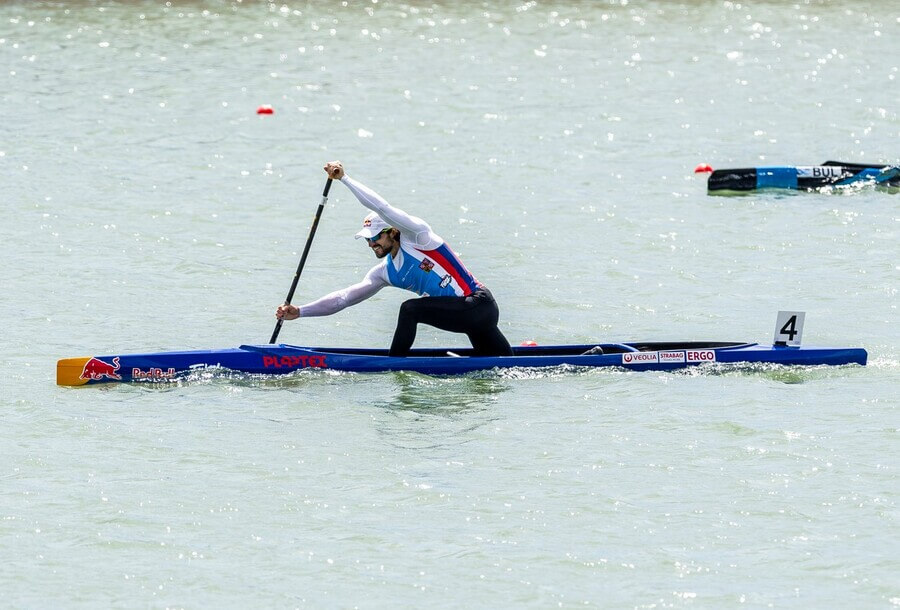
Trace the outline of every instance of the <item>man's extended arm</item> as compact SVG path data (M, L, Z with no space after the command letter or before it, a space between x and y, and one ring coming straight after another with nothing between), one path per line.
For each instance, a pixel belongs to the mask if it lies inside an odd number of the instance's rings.
M426 243L430 228L428 224L420 218L412 216L401 210L391 205L373 190L345 175L341 180L357 198L363 206L375 212L390 225L411 236L415 236L416 243Z
M291 320L301 317L315 317L331 315L371 297L387 284L383 277L383 265L375 265L360 282L343 289L332 292L316 300L298 307L287 304L279 306L276 312L276 317Z
M339 161L333 161L325 164L324 169L331 179L343 182L357 198L363 206L377 213L386 223L398 229L418 246L425 246L433 242L434 238L429 225L420 218L412 216L401 210L392 206L373 190L347 176L342 165Z

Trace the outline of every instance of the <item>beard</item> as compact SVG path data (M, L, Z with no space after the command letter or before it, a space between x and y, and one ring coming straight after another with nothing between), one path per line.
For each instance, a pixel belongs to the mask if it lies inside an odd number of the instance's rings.
M373 246L371 248L377 259L381 259L387 256L394 248L396 241L392 239L385 240L390 242L386 245L382 245L381 243L377 243Z

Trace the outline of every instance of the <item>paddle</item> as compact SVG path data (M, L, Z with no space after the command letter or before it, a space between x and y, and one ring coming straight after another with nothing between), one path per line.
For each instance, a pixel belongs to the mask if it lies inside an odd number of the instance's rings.
M285 300L285 304L290 304L297 286L299 278L304 267L320 218L325 206L330 188L333 180L328 178L322 194L322 199L318 207L298 266L289 291ZM283 319L278 319L269 343L274 344L279 334L283 323Z

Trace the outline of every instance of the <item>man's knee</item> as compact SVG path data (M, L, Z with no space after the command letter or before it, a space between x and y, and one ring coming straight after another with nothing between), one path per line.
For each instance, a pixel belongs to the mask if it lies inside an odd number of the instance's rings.
M403 302L400 307L399 312L400 317L404 317L406 318L411 317L415 317L418 310L418 303L419 299L410 299Z

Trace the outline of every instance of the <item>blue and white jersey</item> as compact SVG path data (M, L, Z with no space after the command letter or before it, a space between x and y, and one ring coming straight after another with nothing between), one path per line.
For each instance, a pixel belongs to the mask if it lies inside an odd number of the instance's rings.
M482 286L440 236L434 233L426 222L392 206L371 189L345 176L341 181L350 189L363 206L377 213L386 223L400 231L400 246L396 256L388 255L372 268L360 282L342 290L336 291L300 308L300 317L309 317L329 315L368 298L385 286L392 286L412 291L424 297L435 296L469 296Z
M421 249L405 243L401 232L400 247L395 257L388 255L381 265L384 269L388 283L396 287L406 289L423 296L468 296L478 289L479 283L468 271L453 251L444 243L433 249Z

